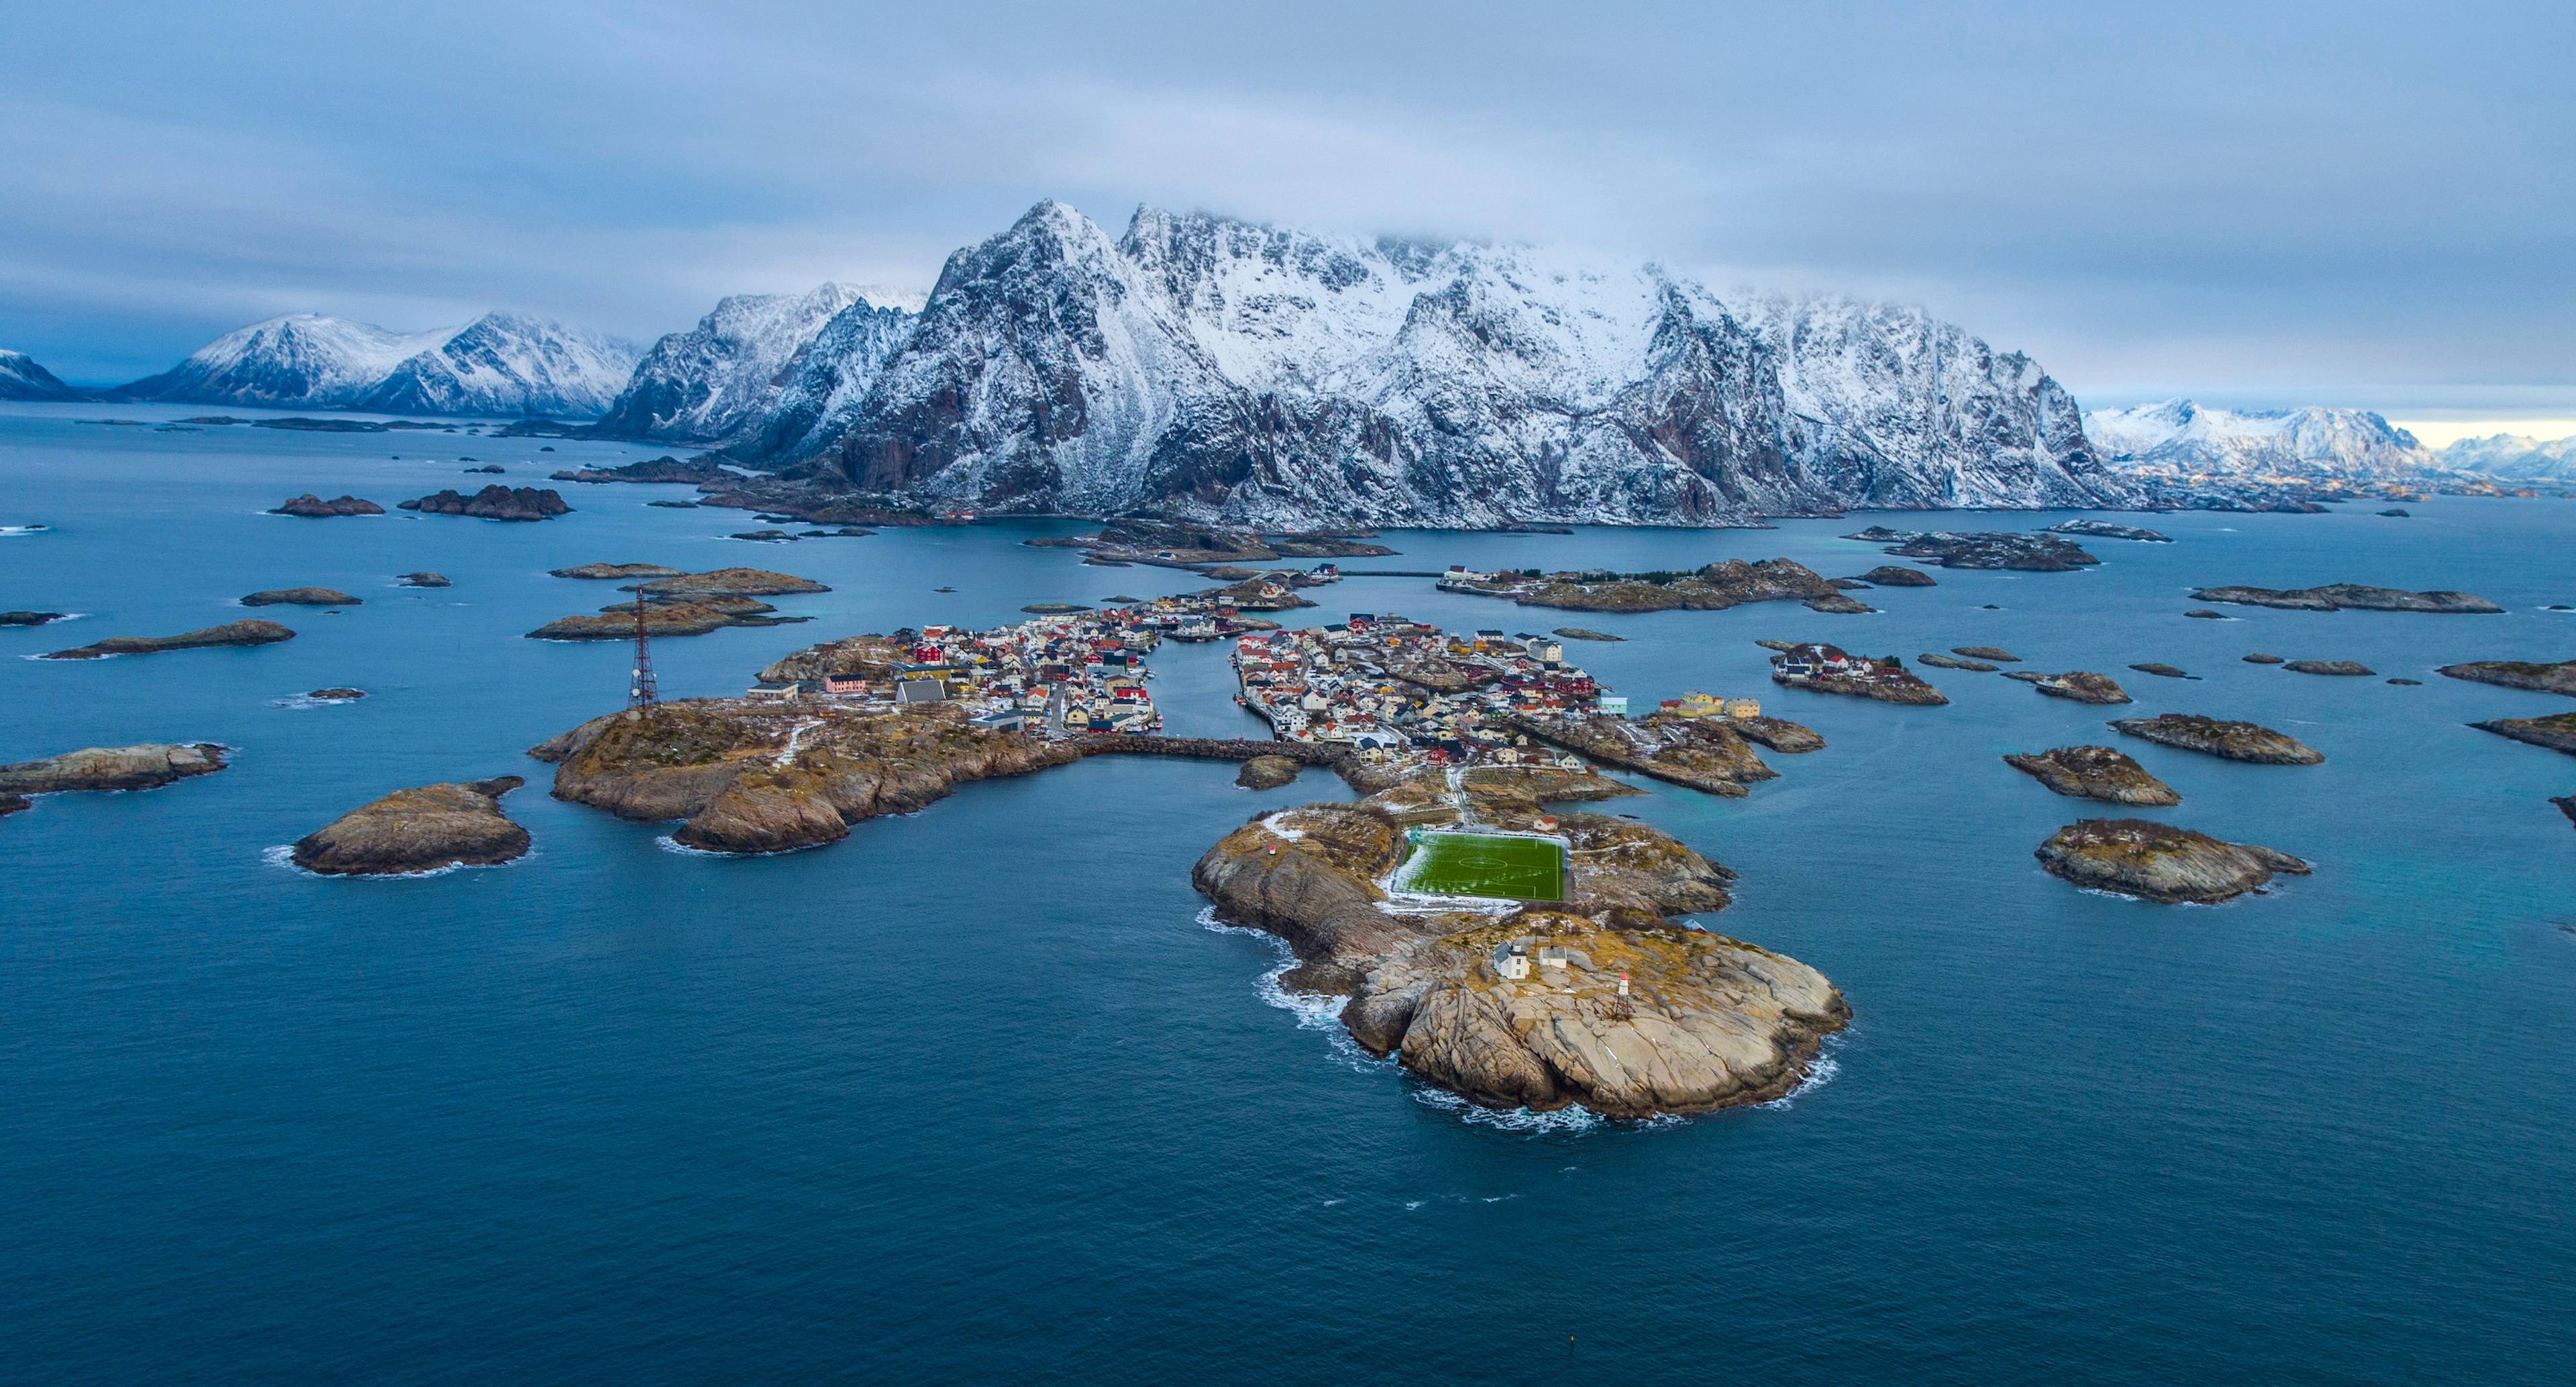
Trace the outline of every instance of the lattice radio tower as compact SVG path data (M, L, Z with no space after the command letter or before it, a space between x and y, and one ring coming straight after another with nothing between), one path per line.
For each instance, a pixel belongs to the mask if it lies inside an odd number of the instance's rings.
M658 700L657 682L651 660L645 613L647 603L643 593L638 591L635 598L634 651L630 690L630 708L642 708L654 705Z

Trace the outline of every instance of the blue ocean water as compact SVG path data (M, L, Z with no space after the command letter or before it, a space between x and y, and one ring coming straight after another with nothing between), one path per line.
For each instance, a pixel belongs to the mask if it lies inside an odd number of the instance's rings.
M1695 1382L1736 1376L1907 1382L2563 1382L2576 1336L2576 835L2545 798L2576 791L2576 761L2463 726L2567 703L2433 676L2456 659L2576 657L2576 529L2576 503L2433 499L2413 515L2155 517L2174 545L2093 542L2101 568L2076 574L1940 573L1938 588L1865 593L1882 615L1830 618L1787 605L1630 617L1546 613L1369 577L1322 592L1326 606L1517 630L1575 622L1629 636L1576 657L1641 702L1695 689L1754 695L1829 739L1741 801L1654 786L1634 811L1743 873L1739 904L1708 923L1823 968L1857 1012L1822 1081L1772 1107L1645 1125L1469 1111L1350 1049L1325 1015L1280 1004L1272 942L1203 926L1186 873L1202 848L1257 809L1346 793L1322 776L1256 795L1221 765L1110 758L963 792L820 851L746 862L672 853L649 827L549 799L525 747L620 701L626 652L519 634L618 595L545 570L591 560L775 566L834 586L779 605L814 622L657 643L666 693L734 692L762 662L815 639L929 621L1001 623L1028 602L1187 590L1189 574L1097 568L1017 540L1074 526L1042 521L751 546L743 513L647 508L685 488L564 486L577 513L539 526L408 516L311 522L259 513L301 490L393 500L468 482L461 457L508 466L510 483L654 449L449 435L166 434L83 422L105 406L0 411L0 523L54 527L0 540L0 607L80 611L80 621L0 635L0 761L149 739L233 745L233 770L144 794L52 796L0 824L0 1370L8 1381L1430 1380ZM2128 742L2186 801L2153 815L2310 857L2317 875L2227 907L2169 909L2075 891L2037 871L2030 849L2088 809L2004 767L2002 752L2116 738L2103 716L2168 709L2256 719L2324 749L2319 768L2250 768ZM533 779L507 802L538 845L521 864L400 881L319 881L264 854L390 788L507 772ZM2051 701L1999 676L1929 671L1953 705L1915 710L1774 689L1757 637L1826 638L1877 655L1999 643L2039 668L2111 671L2140 699L2130 711ZM1871 517L1762 531L1390 536L1393 569L1493 563L1656 568L1784 554L1835 575L1885 561L1841 534ZM2193 584L2342 581L2473 590L2512 609L2499 618L2233 611L2230 622L2182 619ZM288 645L67 664L7 657L236 619L242 592L308 583L362 595L358 609L267 611L302 633ZM1165 646L1156 693L1174 732L1243 730L1220 648ZM2419 689L2242 664L2254 651L2362 661ZM373 691L356 705L298 706L293 694L337 683ZM2126 670L2155 659L2204 676L2184 684ZM444 591L391 586L420 567L455 579ZM1929 523L2042 525L2057 516L1948 517Z

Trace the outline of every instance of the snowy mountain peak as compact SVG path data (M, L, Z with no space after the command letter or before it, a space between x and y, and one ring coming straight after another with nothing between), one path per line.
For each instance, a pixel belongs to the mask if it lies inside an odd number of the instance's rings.
M2319 407L2264 411L2237 411L2199 405L2185 398L2128 408L2090 411L2085 417L2087 431L2117 467L2201 474L2239 474L2313 478L2397 476L2441 468L2442 464L2412 435L2373 411Z
M83 393L66 384L26 353L0 348L0 400L39 401L79 399Z
M593 414L608 403L639 353L629 344L515 314L492 312L467 325L406 334L321 314L297 313L255 323L218 337L170 370L110 392L116 399L307 408L342 408L472 415Z
M734 436L776 407L790 365L841 311L866 302L854 287L828 282L802 294L736 295L721 299L691 330L662 337L635 367L597 426L607 435L675 442L714 442Z

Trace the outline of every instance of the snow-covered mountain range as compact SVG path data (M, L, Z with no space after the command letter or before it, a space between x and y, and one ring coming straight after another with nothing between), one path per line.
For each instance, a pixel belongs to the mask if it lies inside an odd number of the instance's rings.
M26 353L0 348L0 400L45 401L79 399L83 393L67 385Z
M837 314L860 299L856 289L827 282L802 295L735 295L723 299L691 330L665 335L647 352L599 422L600 432L614 436L687 443L713 442L730 438L775 408L783 387L782 374Z
M1528 248L1345 239L1144 207L1117 238L1072 209L1048 200L996 237L952 255L919 315L852 304L808 344L773 410L732 439L735 457L925 501L1005 510L1107 513L1143 507L1280 528L1334 523L1480 525L1520 521L1704 523L1861 507L2116 505L2132 492L2094 458L2075 401L2037 366L1914 310L1823 298L1730 301L1654 265L1591 265Z
M2313 406L2281 411L2239 412L2177 400L2131 408L2093 410L2084 415L2087 434L2115 468L2158 469L2200 475L2300 478L2391 478L2447 469L2445 464L2408 432L2371 411Z
M2513 479L2576 481L2576 437L2544 440L2525 435L2499 433L2480 438L2459 439L2435 454L2445 468Z
M408 334L318 314L292 314L234 330L201 348L167 372L106 392L109 399L462 415L596 415L616 397L642 353L634 344L498 311L463 326Z

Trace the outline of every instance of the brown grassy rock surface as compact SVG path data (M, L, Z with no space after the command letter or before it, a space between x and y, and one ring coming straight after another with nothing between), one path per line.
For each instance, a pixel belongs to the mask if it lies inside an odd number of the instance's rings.
M300 587L288 589L265 590L249 594L240 599L241 605L248 607L279 605L294 605L320 607L337 607L361 605L361 599L340 591L319 587Z
M2473 727L2537 746L2576 755L2576 713L2562 713L2542 718L2489 720L2468 724Z
M150 789L195 776L226 770L225 749L216 743L191 744L143 744L110 748L86 748L39 760L0 765L0 794L29 795L75 791L120 791Z
M2258 845L2228 843L2191 830L2143 819L2083 820L2057 831L2035 851L2045 870L2079 886L2115 892L2161 903L2217 903L2265 887L2275 873L2308 874L2311 868L2304 860Z
M2071 671L2032 683L2040 694L2088 704L2105 705L2128 703L2132 701L2125 689L2108 676L2088 671Z
M911 651L879 635L866 633L808 647L777 660L758 672L762 682L782 683L833 676L853 676L879 680L892 678L898 667L911 662Z
M531 846L528 832L501 812L500 797L526 783L520 776L507 776L477 782L443 783L396 791L352 811L296 842L290 858L305 870L332 875L378 875L425 871L453 865L497 865L523 856Z
M2323 754L2287 735L2249 722L2220 720L2200 715L2168 713L2152 718L2131 718L2112 721L2108 725L2126 734L2173 747L2201 752L2232 760L2263 764L2312 765L2325 761Z
M2442 666L2438 672L2450 678L2528 690L2576 696L2576 659L2558 662L2482 661Z
M259 646L294 639L296 632L276 622L254 619L237 621L167 637L112 637L84 646L46 654L41 658L59 660L86 660L118 655L136 655L186 649Z
M1360 805L1326 804L1262 815L1216 844L1199 861L1192 880L1225 920L1283 936L1303 963L1283 984L1348 995L1342 1019L1357 1043L1481 1104L1552 1109L1578 1104L1621 1117L1696 1112L1775 1098L1801 1081L1822 1037L1848 1022L1849 1005L1815 969L1737 940L1672 925L1668 916L1723 908L1732 874L1652 828L1610 816L1562 814L1555 829L1574 844L1567 902L1499 917L1465 912L1397 913L1377 885L1405 851L1396 804L1408 820L1446 795L1436 780L1399 787ZM1504 980L1490 961L1495 949L1516 943L1569 949L1569 967L1534 967L1526 980ZM1536 823L1537 804L1494 797L1503 827Z
M884 814L910 812L945 796L958 784L1065 764L1086 754L1080 746L977 727L957 708L946 704L896 711L771 705L737 700L691 700L602 715L531 750L531 755L557 764L553 795L638 820L687 820L673 835L683 845L722 852L765 852L812 846L845 836L848 825Z
M2126 754L2110 747L2086 746L2056 748L2037 754L2007 754L2001 759L2034 777L2050 790L2061 795L2143 806L2170 806L2180 804L2182 796Z
M649 579L682 576L683 570L658 564L595 562L549 571L551 577L588 580Z
M1280 756L1259 756L1244 762L1236 779L1237 785L1256 790L1265 790L1280 787L1294 781L1303 767L1295 761Z
M637 590L653 597L692 598L736 596L751 597L821 593L832 590L825 584L797 576L745 567L733 567L706 572L662 577L640 584Z
M1637 720L1579 715L1553 719L1513 718L1510 725L1536 739L1580 753L1596 761L1716 795L1739 798L1747 795L1746 782L1775 778L1779 774L1763 762L1729 720L1656 713Z
M2495 603L2468 593L2443 590L2417 592L2352 584L2333 584L2315 588L2283 590L2244 586L2232 586L2196 589L2192 595L2197 601L2299 610L2331 611L2344 609L2449 614L2495 614L2504 610Z
M811 619L802 617L774 617L775 607L748 597L715 597L680 601L652 601L644 603L645 623L650 636L667 637L699 635L734 626L770 626ZM611 640L633 638L635 603L627 602L604 607L599 615L567 615L526 634L528 638L556 640Z

